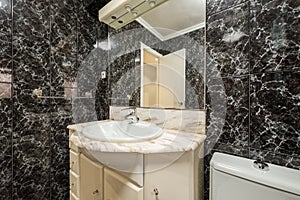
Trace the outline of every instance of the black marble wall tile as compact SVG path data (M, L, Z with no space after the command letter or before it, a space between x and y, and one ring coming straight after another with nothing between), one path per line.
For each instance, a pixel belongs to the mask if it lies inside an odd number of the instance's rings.
M78 0L80 1L77 1L77 12L78 20L77 18L78 41L78 62L79 66L80 66L82 62L94 47L95 46L92 46L96 44L97 38L98 26L101 26L99 20L93 16L93 13L89 13L88 7L91 2L82 0ZM104 30L107 26L102 25Z
M12 153L12 123L13 103L11 98L6 98L4 99L0 99L0 161L1 159L0 168L0 199L5 199L9 200L13 198L11 196L12 192L12 182L13 178L12 169L13 160ZM11 74L12 64L12 56L11 29L12 23L11 0L5 0L1 2L2 6L0 8L0 65L0 77L3 73L7 75ZM0 82L8 82L5 77L0 78Z
M3 69L2 71L1 68L10 69L12 68L12 59L11 61L12 50L11 35L1 35L0 33L0 73L3 73ZM2 81L0 78L0 82Z
M206 148L208 150L213 148L213 146L217 141L226 144L234 146L239 146L242 148L248 148L249 106L249 80L248 75L244 77L228 78L212 79L208 79L207 82L208 87L207 90L208 108L207 117L207 133L208 141Z
M263 151L255 149L250 149L250 158L252 159L256 159L261 160L265 162L287 167L300 170L300 159L299 155L281 154L276 154L269 151Z
M191 66L187 66L186 69L186 83L185 88L186 92L185 99L185 108L188 109L203 109L204 107L205 102L204 104L205 99L203 93L204 95L204 91L205 83L203 74L199 72L200 71L196 69Z
M248 135L249 129L248 131L249 123L249 93L248 95L249 87L249 77L239 77L237 78L223 78L225 93L226 93L227 107L225 122L222 133L221 133L219 138L219 142L230 145L235 146L240 146L246 148L248 147Z
M39 86L42 90L46 96L46 92L49 96L50 83L49 62L49 41L47 38L23 35L22 33L13 35L13 54L14 60L13 81L19 84L18 88L27 89L37 89ZM47 34L45 37L49 36Z
M78 85L78 95L81 97L87 97L91 95L91 96L95 97L95 95L97 88L98 83L102 81L101 77L101 73L103 72L107 72L108 64L107 65L108 59L108 55L107 51L103 50L100 48L95 48L91 50L91 51L86 57L84 61L81 64L77 72L76 79L76 81ZM110 75L106 74L105 77ZM107 77L106 78L107 81Z
M62 108L58 108L61 106L56 106L58 112L51 113L51 159L50 163L51 191L51 199L69 199L69 157L69 134L67 129L67 125L72 124L72 118L69 112L65 112L66 110Z
M40 87L43 91L43 96L49 96L50 86L50 75L49 71L50 45L49 39L50 25L49 1L37 1L39 0L29 1L24 0L20 1L14 1L13 46L13 56L14 60L13 75L14 100L13 131L13 169L14 173L13 178L13 199L49 199L50 195L49 162L50 162L50 122L47 114L49 111L49 100L45 99L38 99L32 95L32 91Z
M248 55L249 41L249 3L244 3L237 7L231 8L222 12L207 17L207 35L207 72L208 76L215 76L219 74L222 76L234 76L246 74L248 73L249 61Z
M251 31L251 49L250 47L251 72L258 73L280 71L300 71L300 58L299 54L300 50L300 21L299 17L300 13L300 2L292 0L266 0L268 1L251 0L251 19L250 23Z
M136 76L135 69L136 71L134 59L135 61L135 52L131 52L133 53L129 53L119 56L121 57L116 58L115 57L113 61L111 61L110 68L110 84L111 98L116 99L124 99L124 106L129 105L128 103L129 103L128 95L132 96L136 88L135 81L135 74Z
M213 153L211 152L209 153L207 153L204 158L204 200L209 200L209 196L210 180L210 161L212 157Z
M77 69L77 29L77 1L71 0L65 0L61 1L57 0L51 0L51 40L51 96L64 96L64 90L65 82L69 82L73 83L75 80Z
M38 2L32 1L24 3L18 1L14 6L14 15L16 19L14 22L13 47L14 67L14 82L21 83L23 88L28 88L29 85L39 87L44 87L49 86L50 75L49 72L49 57L50 53L49 42L49 18L45 15L49 16L48 8L49 4L42 2Z
M108 78L104 78L106 79L100 79L98 82L97 89L95 95L95 109L97 114L97 118L98 120L102 120L109 119L109 102L108 95L109 97L108 84ZM108 74L108 70L104 71Z
M210 152L208 151L212 150L219 138L219 136L222 132L225 122L227 106L227 99L225 91L223 79L222 78L216 79L211 79L207 78L206 89L206 134L207 136L205 144L205 151Z
M47 113L32 113L25 115L21 115L22 120L18 121L16 120L14 111L13 153L13 173L14 171L13 180L13 199L49 199L50 195L49 165L50 159L50 150L49 145L50 139L49 135L50 131L50 120ZM19 126L19 130L15 129L16 122L22 124L23 129Z
M72 99L72 113L73 123L81 123L93 121L97 121L97 115L95 107L95 102L96 102L95 98L81 97L83 98L76 98Z
M12 176L12 153L11 155L12 149L12 100L10 99L0 99L0 161L1 159L0 168L0 199L7 199L7 200L11 199Z
M48 38L49 27L50 23L49 19L49 15L50 9L49 0L13 0L13 26L14 34L22 35L26 38L30 37L33 45L36 38Z
M234 7L242 3L248 1L246 0L207 0L206 3L206 11L207 15L211 15L218 12Z
M300 143L299 139L300 135L300 126L299 122L300 114L300 107L299 103L300 99L300 73L296 72L292 73L289 72L285 73L277 73L253 75L251 77L251 120L250 137L251 147L256 149L267 150L276 153L283 153L292 155L293 154L300 155Z

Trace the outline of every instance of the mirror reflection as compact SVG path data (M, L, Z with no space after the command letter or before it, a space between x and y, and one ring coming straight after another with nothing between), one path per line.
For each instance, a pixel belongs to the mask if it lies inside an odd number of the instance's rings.
M141 107L151 107L168 108L185 109L185 49L183 49L170 53L166 55L163 55L151 48L142 43L141 44L141 95L140 93L141 101Z

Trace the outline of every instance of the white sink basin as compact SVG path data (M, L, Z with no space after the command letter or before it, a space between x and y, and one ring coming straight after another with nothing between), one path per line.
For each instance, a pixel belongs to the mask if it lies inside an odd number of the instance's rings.
M163 132L161 128L151 123L140 121L139 122L130 124L128 121L107 121L87 126L82 129L82 134L86 137L95 140L106 142L138 142L150 140L154 139L162 135Z

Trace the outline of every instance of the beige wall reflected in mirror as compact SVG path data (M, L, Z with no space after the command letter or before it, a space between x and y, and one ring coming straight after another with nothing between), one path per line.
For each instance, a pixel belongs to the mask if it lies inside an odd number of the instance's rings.
M178 109L185 109L185 58L186 50L184 49L179 50L166 55L162 55L153 49L142 43L141 44L141 107L173 108Z

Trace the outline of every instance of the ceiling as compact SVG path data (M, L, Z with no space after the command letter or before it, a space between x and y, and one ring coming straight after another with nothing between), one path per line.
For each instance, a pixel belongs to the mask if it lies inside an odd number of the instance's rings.
M162 40L166 40L177 36L200 28L205 26L205 16L206 18L205 7L206 7L205 0L169 0L156 8L146 13L136 20L141 24L160 39Z

